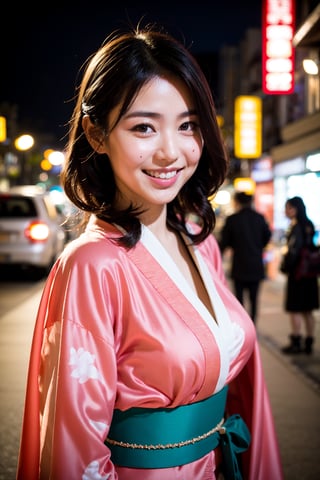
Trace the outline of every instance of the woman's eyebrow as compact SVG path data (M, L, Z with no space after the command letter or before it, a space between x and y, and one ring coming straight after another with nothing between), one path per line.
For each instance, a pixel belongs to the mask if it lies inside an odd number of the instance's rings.
M144 117L159 118L163 116L162 114L154 112L144 111L133 111L124 115L124 118L129 119L129 118L138 117ZM189 116L197 115L197 111L194 109L190 110L188 110L178 115L178 118L183 118Z
M160 118L162 115L158 113L154 112L144 111L134 111L124 115L124 118L143 117Z

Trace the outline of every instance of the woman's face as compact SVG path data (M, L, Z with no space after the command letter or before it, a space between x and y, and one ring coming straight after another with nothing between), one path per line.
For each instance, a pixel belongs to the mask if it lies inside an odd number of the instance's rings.
M296 217L297 209L289 203L286 203L285 208L285 213L287 217L287 218L292 219Z
M155 77L143 86L133 103L104 141L104 151L109 157L119 193L119 201L122 207L131 202L148 210L154 209L158 210L175 198L182 187L192 175L197 167L202 151L203 141L199 126L198 117L192 100L185 86L178 80ZM107 123L112 126L116 122L120 106L112 110Z

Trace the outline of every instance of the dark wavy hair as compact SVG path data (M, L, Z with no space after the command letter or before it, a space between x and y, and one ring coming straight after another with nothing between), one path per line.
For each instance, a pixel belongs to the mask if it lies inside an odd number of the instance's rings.
M135 99L142 87L154 77L175 77L184 83L192 96L199 119L200 127L204 142L202 154L196 171L183 187L177 196L167 207L167 223L169 227L185 233L196 244L206 238L213 230L216 220L215 214L208 198L215 194L224 181L228 167L228 158L217 119L211 91L205 76L197 62L185 46L177 40L160 29L150 26L123 33L118 31L109 36L98 51L87 60L81 84L78 88L76 105L69 123L69 137L64 168L61 174L61 180L66 194L77 207L88 214L93 213L103 220L120 225L127 232L118 241L129 247L134 246L140 238L141 230L139 219L139 209L133 205L125 209L119 209L115 202L116 186L112 169L106 154L99 154L90 146L82 127L82 115L89 115L91 122L107 134L116 125ZM186 223L190 215L196 215L200 230L191 235L187 230ZM119 104L121 108L117 121L111 128L108 124L109 114Z

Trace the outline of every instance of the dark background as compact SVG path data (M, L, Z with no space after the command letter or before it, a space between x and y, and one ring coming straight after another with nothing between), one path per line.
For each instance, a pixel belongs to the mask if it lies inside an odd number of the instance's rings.
M222 1L166 2L152 1L135 3L88 0L84 2L48 2L37 5L31 2L18 6L15 1L2 8L0 38L1 45L0 104L4 102L17 105L17 119L22 131L29 132L51 132L61 140L66 134L66 125L73 108L73 96L80 79L78 72L88 56L98 49L105 38L116 28L125 29L129 26L135 27L140 20L143 24L156 22L184 43L198 59L208 77L213 90L215 89L217 51L224 45L237 45L248 27L261 28L261 8L262 0L250 0L246 2L226 0Z

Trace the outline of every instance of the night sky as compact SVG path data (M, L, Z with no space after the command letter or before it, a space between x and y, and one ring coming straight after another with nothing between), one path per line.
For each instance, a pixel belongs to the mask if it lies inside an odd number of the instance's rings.
M5 102L18 105L18 123L24 131L35 132L53 132L60 140L66 135L66 125L73 108L73 98L79 70L89 55L99 48L104 39L116 28L125 28L131 25L135 26L143 17L143 24L156 22L184 43L197 56L204 58L216 56L218 50L224 45L237 45L248 27L261 28L261 0L252 0L245 2L225 0L220 2L213 1L178 2L152 1L138 2L138 6L132 6L131 2L122 2L115 0L115 6L109 1L88 0L84 2L48 2L35 6L32 1L19 6L14 2L1 12L2 24L0 34L1 48L0 103Z

